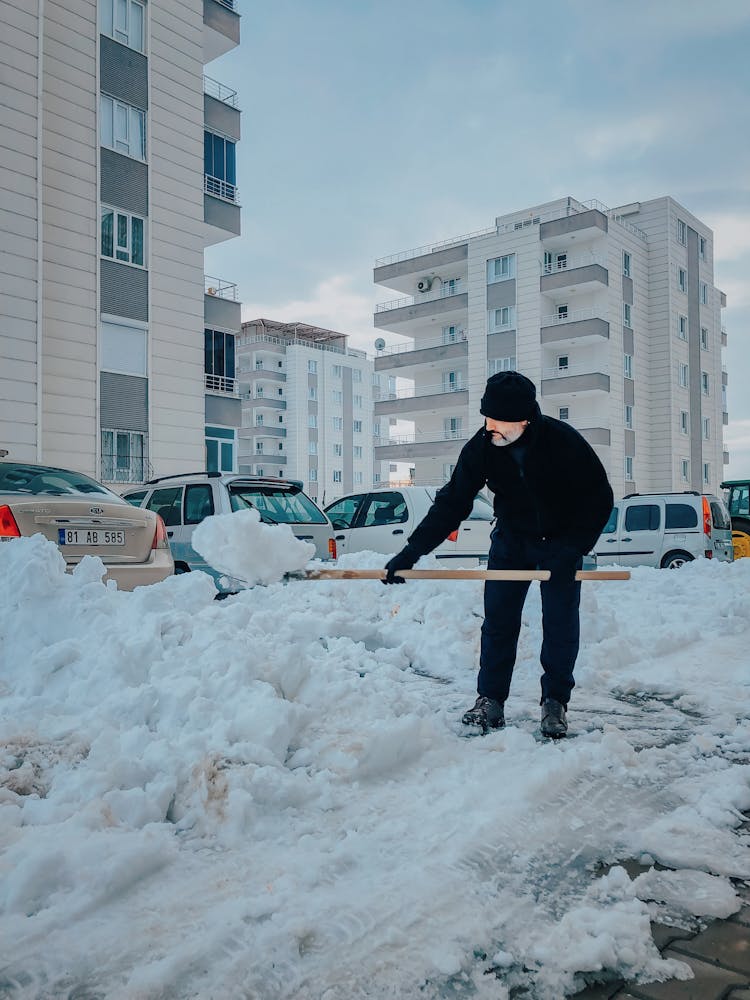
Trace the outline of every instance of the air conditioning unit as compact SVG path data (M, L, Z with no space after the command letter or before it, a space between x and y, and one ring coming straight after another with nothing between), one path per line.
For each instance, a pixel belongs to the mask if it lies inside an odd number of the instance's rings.
M418 291L423 292L430 290L434 279L430 277L424 277L418 282L417 287Z

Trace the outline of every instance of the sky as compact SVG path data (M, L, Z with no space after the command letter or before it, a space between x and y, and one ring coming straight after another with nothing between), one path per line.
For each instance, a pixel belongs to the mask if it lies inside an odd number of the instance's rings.
M550 742L539 736L540 587L532 583L525 606L505 729L473 737L459 719L474 700L481 625L481 581L423 580L386 588L378 581L294 581L255 587L220 602L206 573L182 574L127 594L102 583L104 564L89 555L69 574L57 546L39 534L0 545L0 967L5 996L183 1000L253 997L269 1000L509 1000L509 995L560 1000L593 979L686 979L691 970L677 955L663 959L652 941L649 920L676 926L690 936L711 919L728 917L742 906L736 881L750 879L750 836L741 821L750 808L747 637L750 624L750 558L728 563L700 559L674 572L635 567L629 580L582 584L581 640L566 741ZM271 577L300 564L279 528L247 524L248 552L263 530L282 534L282 544L253 559ZM384 555L370 552L342 557L346 568L382 568ZM213 562L227 543L220 532L204 541Z
M715 282L726 294L729 426L724 430L731 457L726 476L750 476L750 244L750 6L743 0L659 0L511 3L504 0L383 0L379 2L280 0L263 6L240 0L242 46L206 68L208 73L239 92L243 138L238 150L238 183L242 208L242 237L206 251L206 272L239 283L244 319L263 317L314 323L350 334L352 345L372 353L376 332L371 321L374 305L393 296L371 280L375 258L492 226L496 216L569 195L613 206L670 195L712 228L715 235Z

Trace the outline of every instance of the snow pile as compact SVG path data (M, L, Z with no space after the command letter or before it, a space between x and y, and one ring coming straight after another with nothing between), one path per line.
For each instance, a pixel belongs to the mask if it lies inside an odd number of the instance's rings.
M738 831L742 810L750 809L747 639L750 622L750 559L733 565L695 563L676 572L635 570L632 582L584 585L583 642L570 718L574 738L556 745L538 741L540 606L535 586L526 605L506 729L479 739L461 739L460 713L473 701L481 619L481 584L417 580L389 589L378 581L277 583L216 603L210 578L188 574L127 594L102 585L100 560L87 560L70 576L54 546L38 537L0 545L0 960L19 998L75 994L113 998L262 996L264 1000L501 997L517 986L539 1000L557 1000L583 986L583 975L644 980L687 976L687 966L660 958L649 936L649 917L693 928L700 917L725 916L739 906L731 878L750 878L747 835ZM617 861L667 864L630 881ZM385 557L370 553L344 558L346 567L381 567Z
M227 514L208 517L193 530L192 546L212 568L248 584L269 584L281 581L285 574L303 568L315 555L315 545L295 538L290 524L271 525L262 523L258 510L247 509Z

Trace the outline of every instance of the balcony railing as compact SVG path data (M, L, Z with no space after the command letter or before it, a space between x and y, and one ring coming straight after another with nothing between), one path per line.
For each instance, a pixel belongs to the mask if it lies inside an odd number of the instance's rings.
M204 192L225 201L237 204L239 203L239 190L235 185L221 179L208 174L204 174Z
M237 5L236 0L217 0L215 1L231 10L236 11L237 9Z
M238 301L238 287L236 283L227 282L221 279L205 275L204 278L204 290L205 294L234 301Z
M477 231L440 242L403 251L389 256L376 259L375 267L401 262L461 244L477 237L496 234L498 227L492 227Z
M442 339L436 339L424 342L421 341L388 346L376 352L376 357L382 357L407 353L440 347L449 346L458 343L463 343L467 342L467 335L465 331L460 331L451 339L446 340Z
M465 430L459 429L450 431L436 432L424 434L416 434L414 433L387 438L381 437L376 437L374 441L374 447L382 447L417 444L422 443L438 443L442 441L459 440L465 439L469 433Z
M429 293L420 295L419 298L413 296L409 296L376 305L376 313L392 310L428 301L433 301L444 298L452 297L464 293L465 289L459 287L451 286L446 284L442 284L438 293Z
M388 399L394 400L457 392L466 391L468 387L460 382L455 384L439 384L401 389L394 392L384 393L380 400Z
M238 383L236 379L224 376L209 374L205 374L205 389L210 392L234 396L239 396Z
M591 319L600 318L601 310L589 309L582 309L584 310L567 311L563 314L553 314L542 317L541 324L543 327L565 323Z
M580 375L596 374L609 374L609 366L605 364L599 364L595 362L593 362L575 364L564 367L544 368L542 372L543 379L549 379Z
M607 260L600 255L593 252L592 253L578 256L554 260L541 264L542 273L547 274L551 274L588 266L595 264L607 268Z
M237 91L230 88L218 81L204 74L203 79L203 85L204 93L236 109L238 104L237 99Z

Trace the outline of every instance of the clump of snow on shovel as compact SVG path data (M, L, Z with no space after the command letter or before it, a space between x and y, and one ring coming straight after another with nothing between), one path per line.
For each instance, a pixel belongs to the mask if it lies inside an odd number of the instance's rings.
M253 508L226 514L208 517L197 526L192 536L192 547L215 569L248 584L268 584L280 581L286 573L302 569L315 554L315 545L295 538L290 524L269 525L261 522L259 512Z

